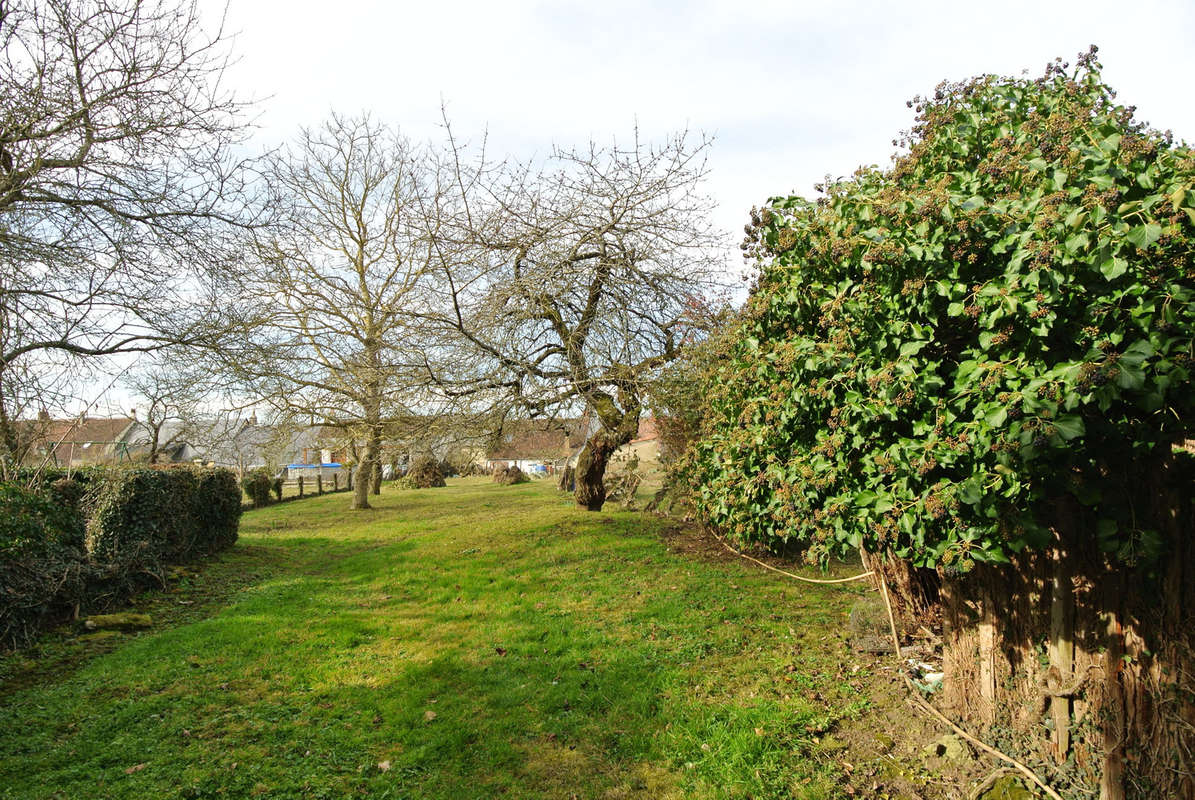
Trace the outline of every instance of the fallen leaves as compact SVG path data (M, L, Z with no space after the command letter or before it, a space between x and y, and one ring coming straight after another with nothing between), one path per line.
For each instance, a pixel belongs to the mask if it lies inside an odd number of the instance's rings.
M426 710L423 715L425 722L431 722L437 718L436 712L430 710Z
M147 763L140 763L125 769L125 775L130 775L134 774L143 770L147 767Z

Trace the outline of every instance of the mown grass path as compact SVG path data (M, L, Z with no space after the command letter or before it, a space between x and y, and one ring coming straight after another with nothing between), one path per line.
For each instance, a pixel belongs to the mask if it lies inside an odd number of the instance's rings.
M823 587L788 583L743 562L707 560L670 548L664 522L638 514L578 512L545 483L508 487L467 479L438 490L384 492L373 511L349 513L344 494L246 513L238 546L179 590L157 597L160 609L187 602L188 590L234 582L221 601L201 612L155 614L159 626L56 674L0 688L0 798L486 798L838 797L845 779L829 732L840 719L864 712L868 701L859 677L843 669L846 612L862 587Z

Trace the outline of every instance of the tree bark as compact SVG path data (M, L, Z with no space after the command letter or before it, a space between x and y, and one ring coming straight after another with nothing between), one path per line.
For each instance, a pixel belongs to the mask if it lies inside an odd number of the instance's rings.
M371 509L368 499L373 463L371 455L367 450L364 458L358 464L353 482L353 497L351 509L356 510Z
M575 499L577 507L599 512L606 501L606 490L604 476L609 460L619 448L628 443L637 435L642 407L636 395L627 390L621 390L618 405L610 395L596 391L589 394L588 399L600 422L600 427L588 440L577 459Z
M606 489L604 482L604 474L610 457L618 447L604 431L600 431L589 439L579 455L576 469L575 496L576 506L591 511L600 511L605 503Z

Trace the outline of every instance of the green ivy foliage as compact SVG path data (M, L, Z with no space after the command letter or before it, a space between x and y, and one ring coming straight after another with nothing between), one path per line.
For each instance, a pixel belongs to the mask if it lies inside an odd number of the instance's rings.
M192 560L230 547L236 540L241 508L241 494L234 474L227 469L175 468L92 468L72 471L38 471L20 475L20 482L0 483L0 649L27 641L40 629L61 620L63 613L77 606L96 608L119 602L141 588L152 575L160 580L165 564Z
M241 512L241 494L234 475L229 470L182 467L161 468L124 468L111 470L91 488L83 502L86 512L86 551L91 560L100 563L141 563L153 565L183 561L224 549L235 543Z
M704 435L689 455L700 512L709 523L746 541L802 541L812 562L858 547L889 551L918 565L966 570L977 561L1006 561L1011 553L1047 543L1050 499L1069 492L1097 510L1103 520L1093 532L1103 549L1131 563L1158 556L1158 537L1135 520L1132 497L1141 465L1165 459L1188 434L1195 398L1190 381L1195 325L1195 152L1137 121L1103 82L1093 49L1074 68L1054 63L1039 80L987 77L940 86L932 98L917 98L917 123L902 143L908 148L887 171L869 167L827 187L816 203L797 197L777 198L755 215L744 247L762 266L727 362L708 385L709 408Z

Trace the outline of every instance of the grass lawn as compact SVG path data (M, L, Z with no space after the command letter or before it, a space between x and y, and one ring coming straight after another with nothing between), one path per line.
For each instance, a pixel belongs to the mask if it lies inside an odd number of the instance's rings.
M349 513L347 493L245 513L237 547L173 587L139 601L155 615L153 631L88 639L59 631L35 648L0 661L0 797L5 798L720 798L823 798L880 795L856 788L839 729L869 713L868 665L854 665L844 643L847 610L864 590L859 584L825 587L792 583L741 561L701 557L666 522L631 512L579 512L546 481L507 487L476 479L455 479L444 490L385 490L372 511Z

